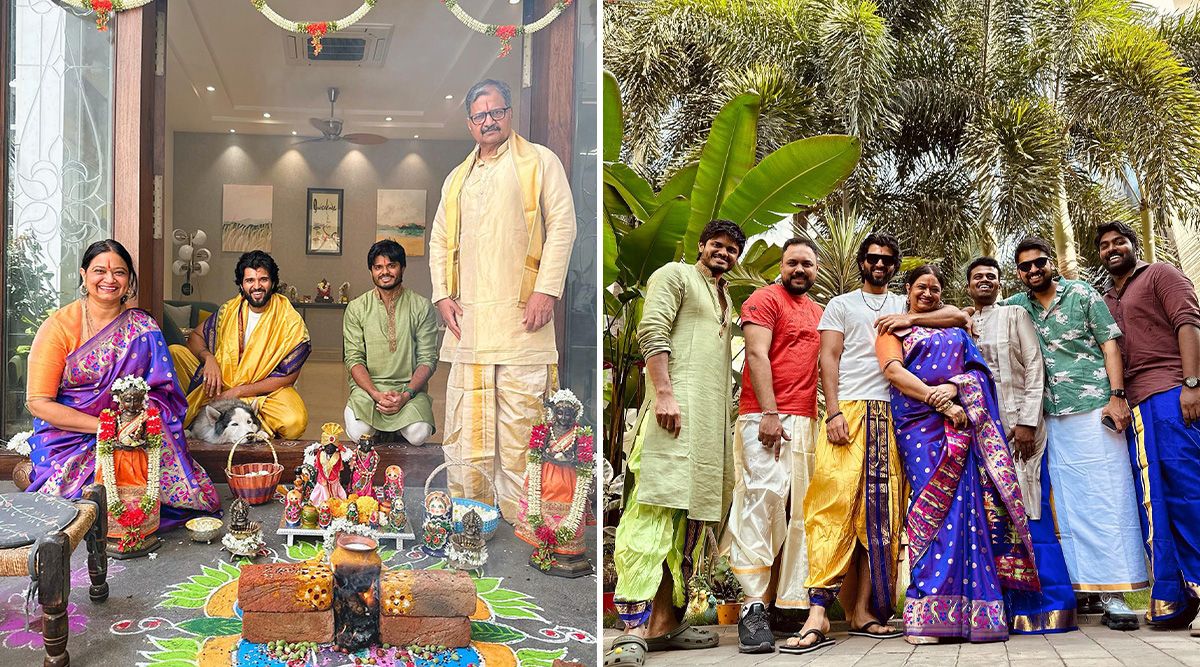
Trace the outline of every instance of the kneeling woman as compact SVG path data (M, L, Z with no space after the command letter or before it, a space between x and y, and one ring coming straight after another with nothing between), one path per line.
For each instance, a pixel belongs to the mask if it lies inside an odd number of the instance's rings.
M33 466L32 482L27 491L75 498L95 479L97 430L101 411L116 406L112 387L117 379L130 374L143 378L150 386L145 405L159 409L164 427L160 467L161 528L169 528L196 514L218 512L220 500L209 476L188 454L181 421L187 409L162 332L149 312L125 306L128 299L136 293L137 279L128 250L112 238L89 245L82 258L80 298L52 313L38 329L30 354L27 405L33 417L34 432L29 441ZM119 485L146 484L146 469L118 465L115 473Z
M881 335L877 342L877 354L892 389L892 408L898 448L913 493L906 521L911 579L903 614L909 643L934 643L940 638L959 638L978 642L1008 639L1003 590L1035 590L1039 587L1030 535L1014 467L1001 427L995 385L981 353L965 330L913 327L906 332ZM905 278L909 311L917 313L940 309L943 279L936 267L925 265L909 271Z

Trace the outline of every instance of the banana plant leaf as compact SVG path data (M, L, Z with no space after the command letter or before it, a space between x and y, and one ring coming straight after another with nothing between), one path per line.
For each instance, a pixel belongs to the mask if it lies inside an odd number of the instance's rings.
M666 203L659 207L648 221L634 229L623 238L619 249L618 263L628 276L630 285L642 285L654 271L669 262L674 261L679 243L683 236L688 224L688 209L686 200L677 199Z
M618 240L609 215L606 210L603 215L602 232L603 254L603 281L602 288L610 285L618 279L619 271L617 262L618 250Z
M619 162L623 135L623 127L621 98L618 84L614 76L606 70L603 74L603 143L602 152L603 160L607 162Z
M748 235L757 234L773 226L783 217L800 211L802 207L810 207L833 191L853 172L861 154L861 142L856 138L843 135L821 135L789 143L770 154L746 174L721 205L719 217L737 221ZM704 167L702 159L701 176Z
M612 204L613 209L618 209L616 202L610 202L609 188L619 198L620 202L636 218L644 222L652 218L657 199L649 183L625 164L617 162L604 164L603 171L606 189L605 206ZM620 214L616 210L611 210L612 214Z
M691 197L691 212L681 253L692 252L697 246L700 235L705 225L718 216L726 197L730 195L753 167L756 159L757 129L761 100L756 93L740 95L727 103L715 117L707 139L702 149Z
M693 191L699 164L695 162L690 162L670 177L658 194L658 202L665 202L679 196L689 199Z

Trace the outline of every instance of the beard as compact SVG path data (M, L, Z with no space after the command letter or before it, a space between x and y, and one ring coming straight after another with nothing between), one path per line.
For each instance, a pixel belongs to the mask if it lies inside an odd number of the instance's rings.
M886 287L894 275L896 273L892 270L887 270L884 277L881 282L875 278L873 270L868 270L864 271L860 266L860 276L862 280L876 287Z
M269 301L273 293L272 290L267 290L261 300L262 301L257 301L247 292L243 289L239 287L239 292L243 299L249 303L253 308L260 308L266 305Z
M807 293L813 286L813 282L809 280L805 277L802 283L798 285L795 283L794 276L790 279L781 281L781 283L787 292L794 296L801 296Z
M402 278L398 277L389 285L381 284L381 278L372 277L374 286L387 292L390 292L400 287L402 283Z
M1136 265L1137 260L1132 253L1127 253L1122 255L1121 263L1114 267L1110 266L1106 259L1104 262L1104 267L1111 275L1127 275Z
M1035 293L1041 294L1055 287L1054 276L1050 274L1045 274L1042 283L1036 287L1029 284L1029 282L1025 282L1025 286L1030 290Z

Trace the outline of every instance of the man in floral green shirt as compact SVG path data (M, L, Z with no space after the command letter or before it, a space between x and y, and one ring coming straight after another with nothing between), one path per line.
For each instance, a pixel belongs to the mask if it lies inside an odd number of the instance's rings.
M1067 567L1076 593L1100 594L1104 624L1114 629L1135 629L1139 623L1120 593L1148 587L1132 471L1128 464L1127 430L1130 424L1130 410L1125 398L1122 360L1116 339L1122 335L1101 295L1086 282L1057 277L1050 244L1040 238L1026 238L1018 245L1015 256L1019 278L1030 291L1012 296L1006 303L1026 308L1033 320L1041 344L1046 371L1044 407L1046 414L1048 463L1054 511ZM1083 611L1095 611L1081 605Z

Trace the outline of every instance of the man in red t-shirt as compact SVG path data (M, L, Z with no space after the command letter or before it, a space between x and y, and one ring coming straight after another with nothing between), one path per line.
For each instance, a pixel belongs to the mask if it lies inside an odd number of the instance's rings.
M780 268L780 282L756 290L741 307L741 321L746 343L746 360L743 371L739 416L735 430L735 454L738 470L729 523L731 566L746 594L739 623L739 650L744 653L773 652L774 641L765 607L773 562L782 547L783 555L774 601L776 608L807 609L809 604L805 581L808 569L802 505L814 464L814 448L817 432L817 372L820 338L817 328L823 309L806 295L818 274L815 245L807 238L793 238L785 243Z

